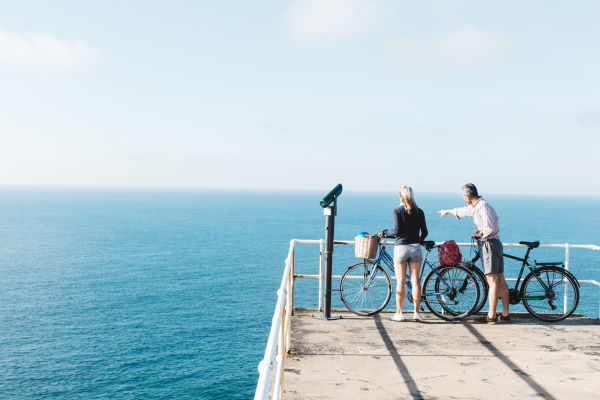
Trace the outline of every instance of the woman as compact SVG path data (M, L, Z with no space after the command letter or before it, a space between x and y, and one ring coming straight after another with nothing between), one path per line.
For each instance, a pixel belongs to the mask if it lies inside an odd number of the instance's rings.
M380 231L378 237L395 237L394 258L394 264L397 283L396 298L397 312L390 319L394 321L404 321L403 306L405 292L406 274L407 265L409 266L412 286L412 296L414 303L414 309L413 320L417 322L425 322L419 312L421 296L421 289L419 277L421 264L423 259L421 247L419 243L425 239L428 233L423 211L415 204L412 187L402 186L399 192L401 205L393 210L394 229Z

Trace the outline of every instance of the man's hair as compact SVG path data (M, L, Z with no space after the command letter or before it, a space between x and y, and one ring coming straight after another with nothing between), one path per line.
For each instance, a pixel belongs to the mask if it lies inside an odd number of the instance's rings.
M468 196L471 197L479 197L477 189L475 185L471 183L466 183L468 184L463 185L461 190L463 194Z

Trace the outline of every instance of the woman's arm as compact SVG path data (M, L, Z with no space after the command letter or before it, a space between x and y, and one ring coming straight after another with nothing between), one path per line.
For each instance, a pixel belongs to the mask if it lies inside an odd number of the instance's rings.
M379 238L383 237L396 237L402 230L402 222L399 210L394 208L393 213L394 229L386 229L378 233Z
M428 234L428 230L426 225L426 221L424 213L422 211L422 219L420 229L421 234L420 237L420 241L422 241L426 238Z

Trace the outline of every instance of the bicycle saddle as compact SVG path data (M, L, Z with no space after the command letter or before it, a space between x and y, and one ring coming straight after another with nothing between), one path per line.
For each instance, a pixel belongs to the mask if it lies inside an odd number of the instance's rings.
M524 241L520 241L519 244L525 245L531 249L536 248L540 245L540 242L538 241L530 242Z
M435 242L433 241L422 241L421 243L427 250L431 250L434 246L435 248Z

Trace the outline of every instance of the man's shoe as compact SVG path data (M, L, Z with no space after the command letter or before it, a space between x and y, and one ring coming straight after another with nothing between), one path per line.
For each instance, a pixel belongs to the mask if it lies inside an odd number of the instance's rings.
M474 320L475 323L488 324L495 324L497 321L497 316L493 318L489 318L487 314L484 315L476 318Z
M504 323L510 323L511 321L510 315L504 316L501 314L500 313L497 317L497 322Z

